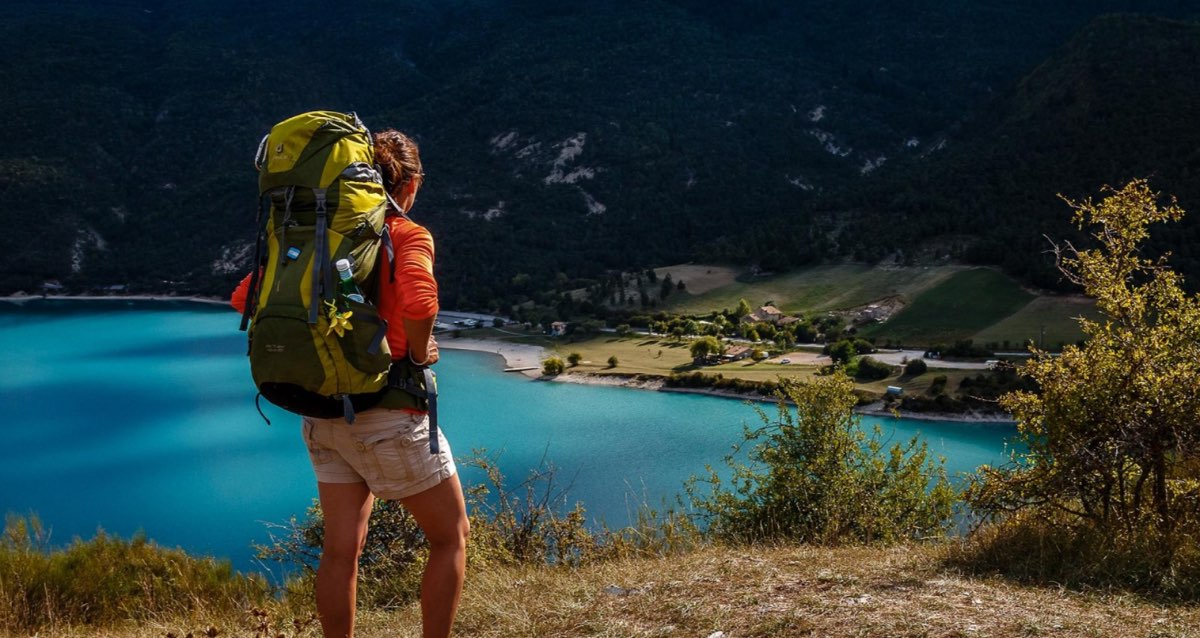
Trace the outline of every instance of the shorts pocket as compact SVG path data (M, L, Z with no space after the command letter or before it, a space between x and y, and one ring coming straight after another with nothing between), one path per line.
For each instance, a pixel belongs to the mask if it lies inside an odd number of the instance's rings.
M409 419L399 417L396 427L384 432L378 432L366 435L359 440L359 444L366 461L379 478L389 481L407 481L412 479L414 471L411 455L411 435L415 428Z
M334 451L330 448L324 446L317 442L314 433L316 427L315 423L306 418L303 421L303 438L311 460L314 466L324 465L332 461L334 457Z
M428 443L429 421L427 415L423 414L417 414L410 412L401 412L401 417L405 425L401 435L398 439L398 444L405 448L409 448Z

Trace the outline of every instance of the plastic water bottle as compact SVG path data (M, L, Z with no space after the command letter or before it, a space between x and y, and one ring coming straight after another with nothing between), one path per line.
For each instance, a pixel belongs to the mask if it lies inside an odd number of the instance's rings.
M351 264L348 259L340 259L334 264L340 278L339 287L339 292L344 298L361 303L365 302L365 299L357 285L353 279L353 274Z

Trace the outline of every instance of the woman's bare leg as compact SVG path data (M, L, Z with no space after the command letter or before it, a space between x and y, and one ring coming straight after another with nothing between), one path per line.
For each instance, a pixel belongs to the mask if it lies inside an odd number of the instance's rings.
M422 578L421 603L423 626L423 638L449 638L463 585L466 561L466 545L469 527L461 486L457 474L428 490L401 500L402 504L412 515L423 531L430 545L430 555Z
M349 638L353 635L356 597L357 566L364 544L374 498L365 483L318 483L319 498L324 518L324 542L316 579L316 604L325 638Z

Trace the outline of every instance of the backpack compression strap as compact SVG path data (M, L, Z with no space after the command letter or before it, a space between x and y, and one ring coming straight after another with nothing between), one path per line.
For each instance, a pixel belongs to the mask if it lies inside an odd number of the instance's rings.
M315 248L311 275L312 283L309 313L309 324L314 325L318 324L319 298L331 299L333 294L332 285L332 268L329 262L327 230L328 223L326 212L326 189L313 189L315 200L316 223L314 240Z

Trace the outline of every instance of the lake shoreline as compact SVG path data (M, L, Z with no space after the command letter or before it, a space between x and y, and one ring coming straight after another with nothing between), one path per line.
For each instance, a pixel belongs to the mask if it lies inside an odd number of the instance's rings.
M704 395L720 398L774 404L777 399L756 394L745 394L711 388L667 387L663 378L637 375L603 374L569 372L553 377L541 375L541 362L548 356L544 347L528 344L513 343L495 339L484 339L467 337L457 338L452 337L438 341L441 349L483 352L498 355L504 360L506 372L517 372L531 379L557 382L622 387L641 390ZM882 407L882 402L856 408L856 413L867 416L911 419L929 421L1011 425L1016 423L1010 415L971 413L922 413L907 411L894 412ZM11 295L0 297L0 301L18 304L36 300L67 301L177 301L201 303L206 305L229 306L229 300L210 297L194 296L181 297L145 295Z
M778 403L776 398L757 394L746 394L711 388L667 387L664 378L642 375L602 374L569 371L552 377L542 376L540 362L546 355L545 349L539 346L509 343L490 339L460 338L438 342L441 348L487 352L502 356L508 369L519 369L529 378L548 382L617 387L652 391L702 395L735 400L772 404ZM894 412L883 407L882 401L856 408L855 412L860 415L884 418L899 418L926 421L983 424L1012 425L1016 422L1010 415L978 413L922 413L902 410ZM526 369L535 366L536 370Z
M897 418L917 420L947 422L963 422L977 424L1015 425L1016 421L1011 415L1005 414L972 412L966 413L955 413L933 412L926 413L901 410L893 411L884 407L882 401L856 408L856 412L862 415L890 418Z
M535 379L541 377L541 362L546 356L545 349L540 346L528 344L511 343L499 340L458 337L438 339L438 349L451 350L461 350L483 352L498 355L504 359L506 372L511 371L520 373L530 378Z

